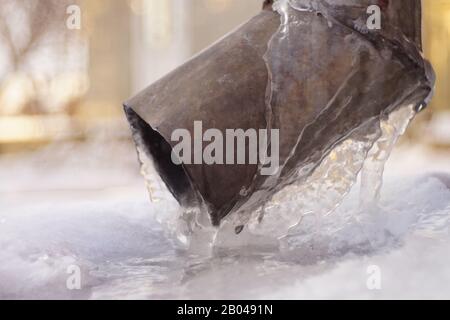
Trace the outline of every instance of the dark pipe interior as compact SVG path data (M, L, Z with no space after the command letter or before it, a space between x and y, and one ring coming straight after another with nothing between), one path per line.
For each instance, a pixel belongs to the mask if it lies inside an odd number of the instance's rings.
M166 140L140 117L133 109L125 106L125 112L132 129L133 136L135 141L154 162L155 168L170 191L181 205L188 206L192 204L195 200L195 194L185 171L182 166L174 164L171 157L172 148Z

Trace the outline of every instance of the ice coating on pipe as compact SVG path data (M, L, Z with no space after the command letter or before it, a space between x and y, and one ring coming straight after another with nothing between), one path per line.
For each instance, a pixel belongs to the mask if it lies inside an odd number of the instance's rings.
M411 41L405 39L405 34L390 30L393 26L387 25L385 39L382 30L370 34L368 30L362 32L351 28L352 24L347 16L341 12L358 12L362 14L360 2L358 6L346 5L344 10L337 5L331 6L325 1L277 1L274 6L281 16L281 26L272 39L265 57L268 66L270 77L268 103L271 114L268 119L270 128L279 128L282 139L281 170L279 175L267 178L263 177L256 182L260 199L248 202L260 204L268 196L275 194L287 186L307 180L314 172L329 152L361 126L366 126L366 135L371 134L367 125L371 123L378 125L391 113L402 107L421 106L428 98L434 80L429 77L429 66L422 58L418 49L419 45L413 47ZM237 220L246 225L246 214L238 214ZM393 46L394 40L398 43L405 41L406 47ZM254 211L255 207L246 208L244 203L243 208L248 211Z
M383 7L382 18L383 24L381 30L369 30L365 24L367 6L381 1L332 1L280 0L274 4L274 10L265 10L246 24L126 103L126 109L140 153L140 159L147 157L154 164L163 184L185 209L176 219L177 230L184 242L206 243L210 246L222 241L221 233L264 234L277 238L283 237L298 225L305 214L328 214L339 205L354 183L367 157L373 158L380 139L394 143L403 129L386 133L386 122L393 121L392 127L403 127L429 102L434 82L432 69L422 56L420 38L420 1L402 1L402 11L415 13L406 21L398 11L398 3ZM207 128L217 128L222 131L231 128L280 129L280 169L276 175L268 176L261 175L261 166L222 166L188 165L174 167L166 162L171 147L170 134L174 128L186 128L192 132L192 123L200 119ZM377 174L366 182L374 186L380 184L383 160L377 164ZM384 154L386 160L391 148Z

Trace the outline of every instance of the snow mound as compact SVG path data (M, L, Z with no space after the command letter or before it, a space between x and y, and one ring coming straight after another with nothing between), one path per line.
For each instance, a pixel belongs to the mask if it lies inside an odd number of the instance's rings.
M260 299L333 298L450 298L450 236L450 203L449 176L445 174L429 174L413 178L387 178L379 206L360 211L358 191L352 192L337 211L326 217L307 216L291 236L284 239L280 250L245 250L216 253L213 257L205 258L188 257L158 223L155 217L160 213L178 210L172 203L161 202L152 204L140 193L133 193L126 199L105 196L95 200L51 201L10 206L3 206L0 215L0 298L114 299L125 298L151 299L162 298L208 299L213 298L237 299L252 298ZM73 264L81 269L81 290L69 290L65 282L71 276L68 272ZM368 290L368 268L374 265L380 268L381 290Z

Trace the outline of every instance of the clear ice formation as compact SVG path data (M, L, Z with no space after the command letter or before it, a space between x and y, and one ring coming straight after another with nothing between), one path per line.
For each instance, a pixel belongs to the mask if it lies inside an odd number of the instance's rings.
M159 217L182 243L197 251L208 250L215 246L225 246L229 237L240 237L244 243L250 237L283 238L295 230L305 216L331 214L343 200L361 173L361 210L368 209L376 203L382 183L383 168L395 144L417 112L423 109L431 99L434 81L433 69L421 54L420 23L420 1L396 1L342 0L336 1L280 0L238 30L126 103L125 109L132 128L144 174L153 200L171 201L173 195L181 205L177 215ZM206 94L205 100L243 102L235 119L231 110L229 116L232 120L242 118L242 109L248 107L249 120L259 118L254 128L280 129L280 172L274 176L260 175L261 168L183 168L188 179L172 180L182 173L164 163L170 148L169 129L179 127L181 122L188 123L202 116L220 121L220 108L208 114L196 88L191 94L197 97L186 101L199 104L192 111L193 115L175 118L180 100L168 102L167 94L177 95L184 76L195 86L196 75L202 72L203 85L220 82L217 78L239 79L235 98L227 90ZM368 5L381 3L383 24L381 30L369 30L366 25ZM246 63L226 73L217 66L224 59L238 59L238 63ZM248 180L231 180L226 187L214 181L227 176L245 176ZM248 80L242 68L250 68L254 78ZM239 96L247 91L250 97L247 105ZM234 127L247 129L249 123L238 124ZM260 96L264 98L264 104L258 106ZM168 84L175 88L173 92L167 89ZM262 61L251 58L252 53Z

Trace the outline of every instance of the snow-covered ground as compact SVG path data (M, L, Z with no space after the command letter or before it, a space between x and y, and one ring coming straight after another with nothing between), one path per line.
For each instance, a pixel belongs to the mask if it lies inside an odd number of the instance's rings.
M210 258L191 258L178 248L154 218L157 213L176 209L171 202L150 203L143 180L139 175L135 151L131 143L118 144L96 141L85 145L56 145L32 154L3 156L0 161L0 298L116 299L121 298L156 299L160 298L207 299L282 299L351 298L362 299L407 298L450 298L450 154L435 152L423 147L398 147L388 164L381 204L367 212L357 212L358 192L352 192L340 209L332 215L313 221L304 220L304 234L287 239L288 248L277 252L250 250L221 251ZM80 267L81 290L69 290L67 286Z

